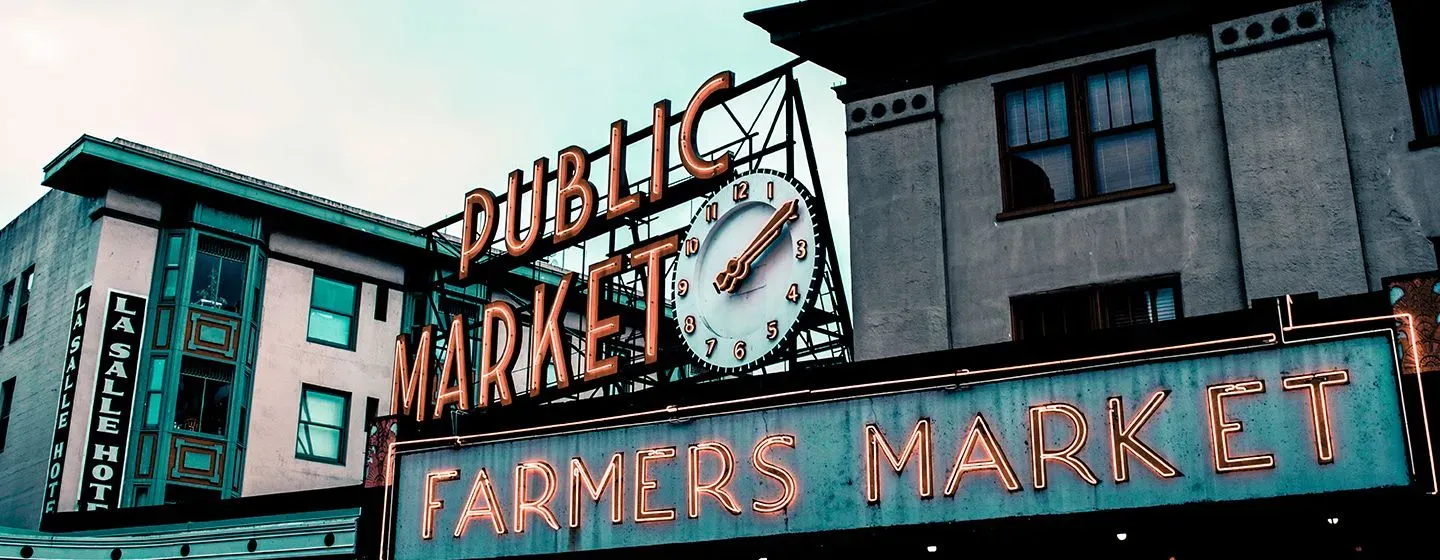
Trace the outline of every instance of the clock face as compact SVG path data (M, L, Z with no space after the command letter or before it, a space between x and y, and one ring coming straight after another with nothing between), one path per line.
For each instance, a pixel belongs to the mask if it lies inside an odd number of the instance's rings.
M694 217L681 247L673 298L681 337L692 354L703 364L717 371L734 372L755 368L790 337L800 317L813 298L820 272L814 210L812 197L801 184L783 173L767 170L758 170L740 175L707 199Z

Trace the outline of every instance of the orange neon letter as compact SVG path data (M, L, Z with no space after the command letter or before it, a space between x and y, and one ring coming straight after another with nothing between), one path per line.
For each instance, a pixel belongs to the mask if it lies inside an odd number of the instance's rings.
M664 273L663 258L676 254L679 247L678 234L663 238L631 252L629 265L633 268L643 267L646 280L645 298L646 324L644 334L644 360L646 364L652 364L659 360L660 322L661 317Z
M526 528L526 521L530 514L538 515L557 532L560 528L556 516L549 505L555 496L557 476L552 466L543 461L523 462L516 466L514 486L515 490L515 533L523 533ZM531 473L541 475L544 482L544 487L540 496L534 499L529 498Z
M600 340L618 333L620 329L620 318L615 315L604 317L599 316L599 307L604 279L619 273L622 266L621 257L617 255L596 263L589 268L589 276L587 282L587 307L586 316L588 322L584 379L588 381L614 374L618 371L618 358L611 356L600 359Z
M610 137L609 160L609 180L606 219L615 219L637 208L640 203L640 197L638 193L625 194L629 186L625 171L625 159L627 127L627 121L622 119L612 123Z
M894 473L902 473L912 455L918 455L917 460L919 464L919 494L922 499L932 497L933 491L931 440L930 420L922 417L916 425L898 457L876 424L865 425L866 439L866 497L868 503L877 503L880 499L879 463L882 452Z
M432 342L434 326L425 326L421 331L416 346L416 355L412 366L409 356L407 335L402 334L397 336L393 374L392 405L392 414L408 414L415 408L416 421L423 421L427 402L429 395L427 388L433 352Z
M478 188L467 193L464 204L462 233L458 275L459 279L466 279L469 275L470 267L485 251L493 239L495 228L495 202L492 194L483 188ZM483 225L477 230L477 214L484 214Z
M454 538L462 538L471 521L480 518L488 518L491 522L495 534L506 534L506 526L503 512L499 510L500 504L486 469L481 468L477 473L468 496L465 510L459 519L453 533ZM476 501L482 497L485 501L483 507L476 507Z
M781 495L772 501L764 501L757 499L752 502L752 508L759 513L775 513L788 508L794 501L798 492L798 484L795 475L789 470L769 460L768 455L769 449L776 446L783 446L795 449L796 437L788 434L778 434L766 437L757 443L752 454L752 464L757 472L778 482L781 486Z
M742 511L732 494L725 488L731 481L734 475L735 463L733 452L727 445L719 442L705 442L689 445L687 467L687 513L690 518L698 518L700 514L700 498L702 494L711 496L733 515L739 515ZM701 471L700 458L702 453L713 454L721 459L721 471L713 481L705 483L700 482Z
M478 403L481 408L488 407L492 393L492 384L498 392L500 404L505 405L511 404L513 397L509 372L515 358L518 341L517 321L513 307L505 301L496 300L485 305L483 312L481 366L478 382ZM505 337L500 359L495 360L496 331L504 327Z
M1107 402L1113 475L1116 484L1129 481L1128 455L1132 455L1156 475L1162 478L1170 478L1182 476L1176 467L1162 457L1152 448L1138 438L1138 434L1152 417L1169 394L1169 390L1157 390L1146 402L1131 420L1129 426L1125 423L1122 399L1118 396L1110 397Z
M649 201L653 203L661 200L668 182L669 158L668 118L670 111L670 100L661 100L653 106L651 182L650 182Z
M536 286L534 291L530 349L531 395L537 395L543 389L546 373L546 361L551 359L555 363L556 381L558 388L568 387L569 377L569 362L563 342L563 331L561 327L564 315L564 303L568 290L574 279L575 273L566 273L560 280L553 303L547 311L545 303L545 284L541 283Z
M513 170L509 176L506 205L506 233L505 244L507 252L513 256L519 257L531 250L541 235L544 225L544 209L546 189L545 175L548 171L548 157L536 159L533 171L534 175L531 192L531 210L528 231L522 241L519 235L521 229L519 221L522 204L522 194L519 189L522 178L521 170Z
M676 447L667 447L638 450L636 454L636 483L634 509L635 521L639 523L662 521L670 521L676 519L676 510L672 508L665 508L654 510L649 508L648 498L651 492L659 488L659 482L649 478L648 465L654 461L664 459L673 459L676 455Z
M580 524L582 487L591 500L597 503L602 499L607 485L611 489L611 524L623 523L623 452L613 454L599 481L592 478L582 459L578 457L571 458L570 466L569 526L576 529Z
M1282 378L1283 389L1287 391L1304 390L1308 395L1317 455L1318 464L1329 464L1334 462L1334 450L1332 433L1328 412L1328 399L1326 386L1347 385L1349 381L1348 370L1337 370L1318 373L1293 375Z
M1224 399L1242 395L1264 393L1264 380L1252 380L1214 385L1207 387L1207 405L1214 463L1217 473L1248 470L1274 468L1274 458L1273 454L1264 454L1245 456L1231 456L1228 439L1231 434L1243 432L1243 424L1239 421L1231 421L1227 418L1224 406Z
M1081 460L1075 456L1085 445L1088 434L1088 426L1082 413L1073 406L1065 403L1052 403L1029 408L1032 462L1032 471L1035 490L1045 489L1047 482L1047 461L1056 461L1071 467L1083 479L1091 485L1099 485L1098 480L1089 467ZM1056 414L1066 417L1075 428L1075 436L1063 449L1057 451L1047 450L1044 423L1045 415Z
M445 358L442 363L441 373L437 386L437 395L433 415L434 419L442 418L446 406L453 403L459 412L470 409L469 382L469 370L466 357L467 344L464 323L464 317L460 314L455 314L450 325ZM455 386L451 387L452 378Z
M712 161L705 160L700 156L697 144L696 131L704 105L711 95L730 88L734 79L733 72L725 71L717 74L709 79L700 87L692 98L683 117L679 133L679 154L683 165L692 176L698 179L709 179L726 173L730 168L732 156L729 151Z
M421 535L424 540L432 540L433 534L435 513L444 507L444 501L436 498L435 496L439 482L455 480L459 477L459 470L455 469L428 472L425 477L425 506L421 513Z
M944 495L949 497L955 494L964 475L977 471L994 471L1007 490L1012 492L1022 490L1021 486L1001 447L988 426L982 415L977 413L973 421L945 484ZM985 459L974 460L973 455L977 449L983 451Z
M585 228L594 210L596 196L593 185L589 180L589 168L588 155L584 149L577 146L572 146L559 153L557 167L557 180L558 188L555 206L556 220L556 230L553 236L554 243L560 243L579 235ZM580 199L580 213L573 222L570 218L570 200Z

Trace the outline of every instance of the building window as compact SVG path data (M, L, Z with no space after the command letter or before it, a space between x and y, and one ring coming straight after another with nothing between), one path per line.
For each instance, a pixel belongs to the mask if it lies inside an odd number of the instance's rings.
M162 274L162 299L173 300L177 296L179 281L179 269L183 256L184 236L177 234L166 237L164 252L164 268Z
M34 267L32 266L23 272L19 282L19 292L12 331L9 340L13 342L20 339L23 335L28 314L28 305L30 301L34 282Z
M163 394L167 374L168 356L158 352L151 360L144 409L144 427L149 428L158 427L162 412Z
M349 394L310 385L302 385L296 445L296 458L344 465L347 430L346 426L349 410Z
M13 280L4 285L0 292L0 348L5 344L10 319L10 312L13 302L16 282Z
M314 279L309 317L308 341L346 349L353 349L354 343L356 311L358 307L358 287L354 284L331 279L316 275Z
M197 250L190 290L192 304L235 314L242 313L246 281L248 249L244 246L201 235L197 244Z
M389 288L376 285L376 298L374 310L374 320L384 322L388 320L388 302L390 295Z
M1029 295L1012 298L1012 318L1015 340L1024 340L1047 336L1072 335L1102 329L1157 323L1181 317L1178 277L1165 278L1064 290L1050 293Z
M0 452L4 451L8 434L8 425L11 414L16 379L12 377L0 384Z
M1436 52L1433 38L1428 35L1440 21L1440 8L1430 1L1415 0L1393 1L1393 7L1405 76L1408 84L1412 106L1416 143L1425 146L1440 144L1440 55Z
M177 429L220 436L226 436L230 401L234 374L233 367L226 364L187 356L182 359L176 402L174 426Z
M1152 57L1141 58L1129 57L997 85L1005 211L1039 208L1164 184L1163 146Z

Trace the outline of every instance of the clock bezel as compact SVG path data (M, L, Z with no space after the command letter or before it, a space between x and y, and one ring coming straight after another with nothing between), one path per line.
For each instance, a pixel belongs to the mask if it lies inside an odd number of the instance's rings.
M689 233L700 220L704 220L706 208L719 197L731 192L736 184L753 175L768 174L783 180L791 185L803 200L804 210L810 222L811 242L808 282L803 300L795 303L797 309L795 318L785 332L780 333L767 351L759 355L748 353L739 366L727 366L718 364L695 350L685 338L683 314L679 312L679 299L676 286L681 278L678 265L675 280L671 282L671 296L676 305L676 334L679 338L679 342L701 367L709 371L725 374L744 373L765 367L784 348L796 338L805 315L810 313L823 279L823 268L828 262L827 253L821 252L828 240L821 225L824 215L818 199L805 185L788 173L766 168L757 168L736 175L703 199L686 228L680 246L681 254L679 258L688 258L683 254L684 241L691 238ZM688 278L690 290L700 289L709 283L700 283L698 278ZM724 217L719 216L717 223ZM718 347L715 352L723 351Z

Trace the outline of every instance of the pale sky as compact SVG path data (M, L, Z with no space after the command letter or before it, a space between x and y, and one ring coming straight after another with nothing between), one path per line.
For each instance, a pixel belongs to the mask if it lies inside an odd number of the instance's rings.
M633 131L646 125L652 103L666 97L680 109L705 77L729 68L741 82L794 57L769 43L767 33L743 19L742 13L791 0L436 1L418 2L263 1L243 2L5 0L0 8L0 223L7 223L42 195L42 167L82 133L108 139L118 136L414 223L427 224L459 211L463 193L478 185L503 188L506 174L574 143L592 149L606 142L611 121L627 118ZM848 240L843 108L831 90L842 78L808 63L798 70L843 268L848 278Z

